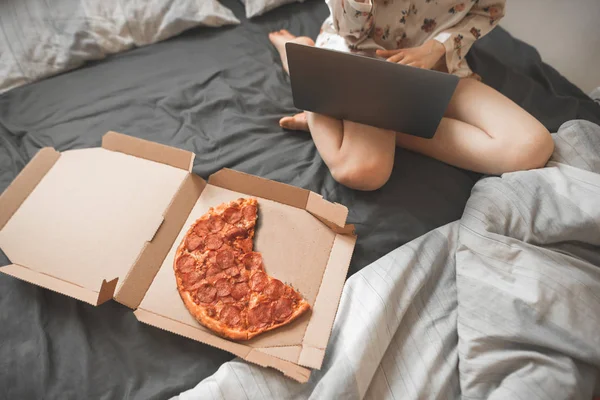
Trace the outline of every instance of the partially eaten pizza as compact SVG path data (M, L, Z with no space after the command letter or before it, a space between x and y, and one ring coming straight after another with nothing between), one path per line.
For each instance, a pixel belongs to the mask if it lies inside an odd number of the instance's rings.
M258 201L254 198L241 198L211 209L191 226L177 250L174 262L174 268L178 290L188 310L200 323L214 332L229 339L246 340L289 323L310 309L310 305L294 288L268 275L265 271L261 254L253 251L253 240L257 217Z

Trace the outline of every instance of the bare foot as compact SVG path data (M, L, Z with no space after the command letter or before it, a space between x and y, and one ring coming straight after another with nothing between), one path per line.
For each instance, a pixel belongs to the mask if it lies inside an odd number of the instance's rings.
M310 132L309 126L307 120L306 113L303 112L292 116L285 117L280 120L280 126L284 128L284 129Z
M305 45L314 46L314 42L311 38L302 36L303 37L297 37L293 35L288 31L284 29L270 33L269 38L272 43L279 53L284 70L289 74L285 44L291 41Z

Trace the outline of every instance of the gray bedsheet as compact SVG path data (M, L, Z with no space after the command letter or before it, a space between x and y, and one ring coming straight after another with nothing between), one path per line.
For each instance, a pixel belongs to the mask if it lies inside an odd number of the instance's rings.
M196 29L171 40L121 54L74 71L13 90L0 97L0 190L4 190L40 147L52 146L60 150L98 146L105 131L113 130L190 150L197 154L193 171L204 177L225 166L314 190L350 208L349 220L357 226L359 238L350 269L351 274L399 246L435 228L459 218L477 176L399 149L391 181L381 190L371 193L353 192L334 183L307 134L282 132L277 122L281 116L294 112L288 78L284 73L266 35L271 30L286 28L294 33L316 36L328 10L320 0L286 6L248 22L238 0L223 0L242 22L240 26L215 30ZM189 388L216 371L231 355L213 348L140 324L126 308L113 302L95 308L0 274L0 398L163 398ZM498 30L482 40L469 56L478 74L531 111L553 131L564 121L583 117L600 123L600 107L542 62L533 49ZM0 265L9 261L1 254Z

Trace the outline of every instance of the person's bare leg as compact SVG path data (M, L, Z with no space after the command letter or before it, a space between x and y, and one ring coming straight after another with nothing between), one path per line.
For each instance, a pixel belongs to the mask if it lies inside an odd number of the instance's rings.
M376 190L385 184L389 178L393 167L395 151L395 132L348 121L341 121L324 115L306 112L307 119L311 135L319 153L329 169L334 179L344 185L357 190Z
M396 133L396 144L401 147L421 153L458 167L483 173L495 174L543 167L553 152L554 143L547 129L536 119L512 101L490 87L472 79L461 79L435 135L433 139L425 139L400 133Z
M285 117L280 120L280 125L287 129L309 131L320 155L330 170L335 180L351 188L359 190L374 190L379 188L387 182L392 171L395 149L395 136L394 132L346 121L339 120L319 114L305 112L289 117ZM285 43L291 41L307 45L314 46L314 41L307 37L296 37L285 30L269 34L270 40L279 52L284 70L289 73L285 48Z
M282 65L284 70L289 74L289 70L287 60L285 45L288 42L292 42L306 45L310 46L314 46L315 42L311 38L303 36L297 37L293 35L288 31L284 29L270 33L269 38L271 42L278 51L281 59Z

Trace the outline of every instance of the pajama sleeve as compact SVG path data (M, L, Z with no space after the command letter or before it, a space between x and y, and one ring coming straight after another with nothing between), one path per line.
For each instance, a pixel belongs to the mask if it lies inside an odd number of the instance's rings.
M346 39L349 43L354 44L366 38L372 26L373 17L372 16L372 0L325 0L333 18L334 27L339 35Z
M446 49L445 59L448 72L463 77L472 74L464 58L471 47L476 40L488 33L497 25L499 20L504 16L505 4L505 0L479 0L459 23L435 36L434 39L442 43Z

